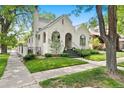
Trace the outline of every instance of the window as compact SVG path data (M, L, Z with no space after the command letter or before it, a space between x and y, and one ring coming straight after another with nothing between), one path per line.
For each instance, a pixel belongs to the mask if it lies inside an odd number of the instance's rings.
M42 28L38 28L40 32L42 29Z
M60 36L59 32L56 31L52 33L52 39L51 37L52 41L56 40L60 40Z
M123 50L124 48L124 43L123 45Z
M37 38L37 34L36 33L35 38Z
M43 32L43 43L47 42L46 41L46 34L47 33Z
M80 44L81 46L85 46L86 44L86 39L85 35L81 35L80 38Z
M64 24L64 19L62 19L62 24Z
M40 40L40 33L38 36L38 40Z

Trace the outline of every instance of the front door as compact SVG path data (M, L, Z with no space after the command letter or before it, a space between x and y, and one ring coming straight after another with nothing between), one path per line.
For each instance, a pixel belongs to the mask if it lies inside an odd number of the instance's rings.
M67 49L71 49L72 47L72 35L69 33L68 32L65 36L65 48Z

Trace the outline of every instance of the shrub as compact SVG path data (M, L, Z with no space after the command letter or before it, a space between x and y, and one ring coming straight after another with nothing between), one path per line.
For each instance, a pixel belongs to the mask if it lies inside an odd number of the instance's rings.
M52 57L52 54L48 53L47 54L46 52L45 57Z
M69 54L68 53L64 53L59 55L62 57L69 57Z
M98 54L100 53L96 50L91 49L89 50L91 54Z
M85 57L93 54L98 54L100 53L96 50L88 49L75 49L75 53L76 51L78 55L79 54L81 57Z
M29 54L27 55L22 59L26 60L30 60L35 59L35 55L33 54Z

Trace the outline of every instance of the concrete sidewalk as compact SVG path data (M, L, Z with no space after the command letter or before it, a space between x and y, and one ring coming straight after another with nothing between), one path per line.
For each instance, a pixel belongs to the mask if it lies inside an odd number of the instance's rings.
M57 77L60 76L74 73L87 70L90 69L92 69L100 66L96 65L88 64L82 64L84 65L79 65L67 67L61 68L50 70L40 72L34 73L32 75L35 79L38 83L39 82L43 80L45 80L51 78Z
M73 66L61 68L50 70L40 72L34 73L32 75L35 79L37 82L41 82L40 81L52 78L64 75L66 75L78 72L83 71L87 71L85 70L91 69L102 66L105 66L106 64L106 62L104 61L99 62L88 60L81 58L74 58L82 61L85 61L89 63L90 64L86 64ZM123 62L124 62L124 58L119 58L117 59L118 63ZM122 67L118 67L118 69L123 70L124 70L124 68Z
M12 51L8 60L8 63L4 74L0 81L0 88L22 88L24 87L31 88L29 87L34 88L38 88L40 87L38 83L39 82L35 82L37 81L32 77L30 73L24 65L20 60L15 51Z

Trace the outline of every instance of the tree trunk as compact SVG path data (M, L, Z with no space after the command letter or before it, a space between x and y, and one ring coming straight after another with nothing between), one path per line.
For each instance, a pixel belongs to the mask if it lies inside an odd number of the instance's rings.
M1 52L2 54L6 54L7 52L7 45L1 44Z
M1 27L0 31L1 29L1 33L5 35L6 38L7 36L7 35L9 28L11 24L11 22L10 21L6 21L6 24L2 23ZM7 44L3 44L5 43L1 44L1 53L2 53L6 54L7 52ZM3 37L0 38L3 39Z
M116 56L116 42L112 43L114 42L108 42L110 43L106 44L106 65L109 73L113 75L116 74L117 69Z
M106 44L107 48L108 48L106 54L107 52L106 56L107 54L107 65L109 73L114 74L116 73L117 69L116 53L116 49L118 45L116 45L117 41L117 36L118 38L117 33L117 21L116 17L117 19L116 14L116 6L114 5L109 5L108 8L108 19L109 31L108 35L109 39L109 44Z
M99 22L100 35L103 40L104 40L106 47L106 65L109 73L114 75L114 73L115 75L117 70L116 55L116 48L117 44L116 46L117 36L117 26L116 11L116 6L112 5L109 5L108 8L108 21L109 31L107 32L105 31L105 27L102 11L102 7L101 5L97 5L96 8L98 18Z

